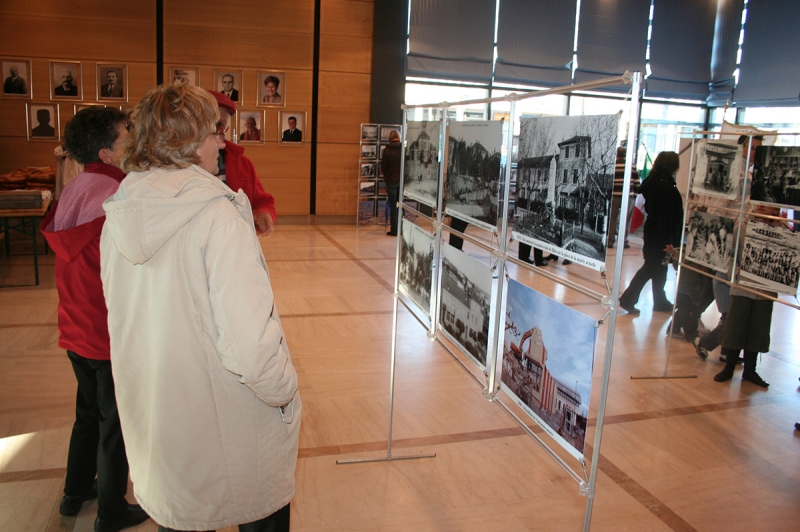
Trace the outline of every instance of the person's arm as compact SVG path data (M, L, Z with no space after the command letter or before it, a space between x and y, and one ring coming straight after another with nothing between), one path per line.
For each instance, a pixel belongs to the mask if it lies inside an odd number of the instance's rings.
M240 158L241 163L242 181L251 204L252 209L257 232L259 236L269 236L273 231L277 216L274 197L265 191L261 182L257 175L253 163L245 155Z
M216 348L226 369L239 377L239 381L250 389L265 403L276 408L285 405L293 399L297 390L297 375L292 363L278 316L267 270L251 229L242 218L237 216L224 222L209 235L205 256L209 293L214 319L218 332Z

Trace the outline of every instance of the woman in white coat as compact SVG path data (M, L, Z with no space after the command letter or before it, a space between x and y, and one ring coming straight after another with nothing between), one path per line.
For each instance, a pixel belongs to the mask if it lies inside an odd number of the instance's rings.
M101 238L101 274L107 304L113 366L119 411L136 499L162 530L207 530L239 525L240 531L289 531L289 503L293 496L301 408L297 380L275 305L266 264L254 228L251 208L244 193L232 191L216 177L218 150L225 142L215 135L219 105L207 91L184 84L157 87L149 91L134 111L135 124L122 164L129 173L115 194L104 203L107 218Z

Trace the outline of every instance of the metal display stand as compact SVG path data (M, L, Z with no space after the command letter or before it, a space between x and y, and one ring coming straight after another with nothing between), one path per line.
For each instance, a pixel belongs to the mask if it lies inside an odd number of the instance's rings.
M746 188L750 182L747 175L753 161L750 160L751 146L753 136L765 136L798 135L798 133L780 133L758 132L749 133L710 131L696 129L692 133L690 168L686 197L684 201L684 217L680 242L684 242L689 217L690 207L710 208L719 211L725 211L735 216L737 221L731 270L728 275L729 279L723 279L714 274L699 269L685 261L683 256L685 245L680 246L675 286L675 292L677 296L682 270L686 269L736 288L790 307L800 311L800 306L764 293L738 283L738 258L742 241L741 232L745 226L745 216L754 215L746 210L748 203L749 192ZM710 135L738 137L743 134L749 137L746 144L747 154L744 167L741 171L744 175L738 209L728 207L709 205L694 200L691 192L696 173L694 156L697 138L706 138ZM667 345L667 356L663 374L658 376L631 376L631 379L661 379L696 378L697 375L676 376L668 374L676 309L674 304ZM764 215L757 215L761 218L786 221L782 218ZM677 303L677 297L673 300Z
M381 217L384 211L380 211L382 201L385 206L388 201L388 195L386 189L381 192L382 177L380 171L380 165L382 157L382 148L388 144L388 140L383 140L381 130L399 130L401 125L395 124L361 123L361 133L358 175L357 210L356 227L372 227L381 223ZM365 217L361 207L362 202L370 202L372 206L369 220ZM373 127L376 135L374 140L365 136L365 131ZM383 226L388 225L390 215L386 214L383 218ZM371 173L364 176L364 168L371 168ZM365 156L365 150L371 150L372 154ZM373 186L371 191L365 187Z
M486 398L499 406L507 414L578 483L580 493L587 496L583 530L589 530L596 485L613 350L623 251L623 246L617 246L612 287L606 282L607 294L603 294L509 256L510 235L508 226L509 196L512 160L513 126L516 101L556 94L563 94L625 84L631 84L631 111L628 132L629 145L636 146L637 126L639 118L641 73L626 73L621 76L526 94L510 94L503 97L417 105L403 105L404 110L416 108L437 108L442 110L439 152L439 176L436 218L424 217L433 223L434 250L430 313L431 319L427 325L429 338L438 341L469 375L483 387ZM506 265L507 261L532 271L597 301L605 311L603 318L596 323L598 327L608 319L602 382L590 470L587 475L585 460L580 460L582 470L578 473L536 434L506 405L496 396L500 386L496 383L497 364L500 360L503 286L507 278ZM505 177L501 228L492 231L498 245L492 246L443 224L444 162L445 141L447 134L448 110L451 106L496 102L510 102L510 116L507 159L502 169ZM441 294L441 243L443 226L450 232L490 252L498 285L497 293L490 310L490 341L486 363L486 383L482 382L450 347L440 339L438 332ZM346 464L413 459L436 456L432 454L406 456L392 456L392 427L397 341L398 305L402 302L418 320L418 315L399 294L401 237L398 235L395 275L389 394L388 442L386 456L375 459L338 460L336 464ZM628 150L626 156L620 220L620 226L626 226L631 183L631 169L634 163L635 150ZM425 216L403 204L404 179L400 180L398 224L402 223L404 209ZM405 144L407 117L404 112L402 136ZM401 175L404 175L405 156L401 166Z

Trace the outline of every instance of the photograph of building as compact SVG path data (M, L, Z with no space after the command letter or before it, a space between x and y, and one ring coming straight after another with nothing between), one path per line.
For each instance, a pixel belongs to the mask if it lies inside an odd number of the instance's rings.
M742 161L742 147L735 144L727 144L719 142L711 142L705 139L701 139L696 142L695 151L695 172L692 184L692 193L703 194L725 198L729 200L734 200L740 195L740 185Z
M404 195L432 207L436 206L436 200L438 193L439 172L440 166L438 162L440 133L441 126L438 122L418 121L409 121L406 126L408 142L405 153L403 191Z
M432 280L433 252L433 236L407 220L403 218L401 230L400 255L399 288L404 293L415 303L424 314L430 316L430 307Z

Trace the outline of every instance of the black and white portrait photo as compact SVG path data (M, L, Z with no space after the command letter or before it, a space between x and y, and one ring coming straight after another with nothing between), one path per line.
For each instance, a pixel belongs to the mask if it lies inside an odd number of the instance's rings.
M608 217L613 188L619 121L620 114L603 115L567 116L524 118L520 122L519 153L517 167L517 180L512 238L600 271L605 269Z
M442 245L441 300L440 325L448 337L453 341L483 369L486 364L489 329L490 301L492 281L492 273L490 267L449 245Z
M501 380L503 390L552 437L576 458L582 459L587 424L597 332L597 321L514 280L510 280L507 292Z
M740 276L739 282L744 285L792 295L796 295L798 288L798 275L800 271L800 234L796 233L785 227L769 225L755 221L747 222L744 244L739 256Z
M5 97L16 98L31 98L31 88L30 79L31 65L30 61L24 60L2 59L3 94Z
M721 197L734 201L739 195L740 180L742 163L742 146L709 141L705 139L699 139L695 147L695 172L692 184L692 193L703 194Z
M405 152L403 192L405 196L412 198L428 206L435 206L437 201L440 165L438 160L440 133L440 123L431 121L408 121L406 125L407 141Z
M448 146L447 173L445 196L445 213L493 232L497 228L501 173L500 160L500 150L502 142L502 121L471 121L469 122L454 122L450 127Z
M750 195L750 200L755 203L766 203L797 210L800 206L800 147L768 146L761 146L756 149L754 172Z
M200 71L199 67L175 66L169 68L169 80L173 85L180 84L187 84L193 86L199 86L200 80Z
M59 108L57 104L43 104L31 103L26 105L28 140L35 140L48 141L59 140L60 136Z
M127 87L127 65L107 64L97 63L97 90L98 100L120 100L127 101L128 94Z
M233 101L238 103L243 101L243 97L242 70L234 70L214 69L214 75L215 90L224 94Z
M82 67L80 62L50 62L51 84L51 99L83 100L82 71Z
M401 291L413 301L426 316L430 316L430 306L432 279L433 236L409 221L404 219L401 228L399 286Z
M686 257L699 264L706 266L723 273L729 273L732 265L735 242L735 236L733 232L735 223L734 219L698 211L690 211L686 236Z

